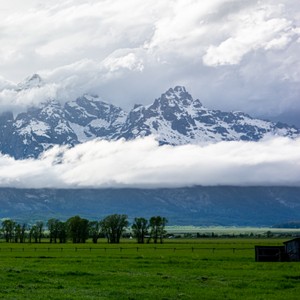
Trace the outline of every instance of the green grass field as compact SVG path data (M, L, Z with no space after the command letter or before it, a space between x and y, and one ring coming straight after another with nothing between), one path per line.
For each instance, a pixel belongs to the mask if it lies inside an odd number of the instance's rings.
M38 244L16 244L0 243L0 299L179 299L300 299L300 264L295 262L285 263L258 263L254 261L254 245L281 245L284 240L276 239L194 239L190 240L180 239L166 240L163 245L146 244L140 245L128 240L124 240L118 245L110 245L102 241L96 245L90 243L77 245L71 244L55 245L46 243Z

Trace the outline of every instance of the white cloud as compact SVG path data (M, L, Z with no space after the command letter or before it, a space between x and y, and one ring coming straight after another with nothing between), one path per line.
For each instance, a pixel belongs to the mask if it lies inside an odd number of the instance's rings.
M11 111L17 113L25 110L31 106L36 106L45 101L57 98L59 86L55 84L51 83L45 85L41 87L37 87L23 90L19 91L16 90L17 86L13 86L9 88L5 87L1 90L0 88L0 111Z
M209 1L181 0L160 1L118 0L109 1L79 0L46 1L30 0L26 1L12 0L0 5L0 59L1 76L17 82L33 73L41 73L47 83L55 85L57 97L64 101L87 92L97 93L105 99L127 109L132 107L135 102L148 104L171 86L183 84L208 107L226 110L243 110L249 113L268 117L299 110L300 80L299 65L300 37L300 23L299 4L297 0L262 1L250 0L213 0ZM23 108L29 104L37 103L36 92L31 95L36 98L32 100L25 96L23 103L0 96L0 110L19 105Z
M153 137L131 141L92 141L70 148L56 147L48 151L39 159L18 161L6 156L0 156L0 187L63 188L69 188L90 187L94 188L141 187L145 188L162 187L175 187L201 185L291 185L300 186L300 139L293 140L286 138L272 138L258 142L223 142L202 146L196 145L174 146L159 146Z
M103 63L105 68L110 72L114 72L119 70L122 69L127 69L131 71L134 70L143 71L144 68L142 59L140 59L132 52L129 53L124 55L114 55L106 58Z
M15 87L15 84L12 82L11 82L0 76L0 91L1 91L5 89L11 89Z
M242 59L247 53L260 49L264 49L268 50L273 49L282 49L286 47L292 39L292 37L297 35L297 34L290 21L285 18L280 18L270 15L270 11L277 11L277 6L268 6L264 7L255 7L251 11L247 10L242 12L237 15L231 16L228 22L223 34L229 36L217 46L211 45L203 57L203 61L207 66L230 65L239 64Z

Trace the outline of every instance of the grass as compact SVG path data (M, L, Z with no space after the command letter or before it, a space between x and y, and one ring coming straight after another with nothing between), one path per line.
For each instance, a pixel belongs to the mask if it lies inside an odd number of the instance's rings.
M68 244L63 245L43 244L12 244L0 243L0 299L179 299L299 299L300 287L300 269L298 263L254 263L254 245L260 244L269 245L275 245L282 244L283 240L277 239L262 240L242 239L207 239L177 240L168 240L162 245L138 245L130 241L123 241L118 245L110 245L102 241L97 246L90 243L78 245Z

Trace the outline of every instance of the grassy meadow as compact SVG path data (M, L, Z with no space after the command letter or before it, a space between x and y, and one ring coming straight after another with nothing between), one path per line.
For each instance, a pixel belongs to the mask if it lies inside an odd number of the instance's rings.
M111 245L102 240L97 244L88 243L84 244L50 244L45 242L40 244L18 244L0 243L0 299L180 299L299 299L300 291L300 266L298 262L282 263L258 263L254 261L254 245L281 245L286 239L240 239L236 238L228 239L214 238L216 239L167 239L164 244L149 244L139 245L131 240L122 240L119 245Z

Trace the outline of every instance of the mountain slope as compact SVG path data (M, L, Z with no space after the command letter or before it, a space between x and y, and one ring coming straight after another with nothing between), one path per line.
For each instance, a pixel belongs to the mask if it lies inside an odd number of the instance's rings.
M66 117L71 127L76 134L79 142L83 142L89 139L97 137L107 139L112 139L118 135L127 117L127 113L120 108L102 101L96 96L85 95L73 101L67 102L64 107L66 113Z
M161 215L167 217L170 225L198 225L206 226L210 225L237 226L269 226L279 223L300 220L300 187L236 187L232 186L204 187L198 187L167 189L75 189L22 189L4 188L0 189L0 218L8 217L25 222L40 220L46 220L52 217L64 219L77 214L90 219L98 220L109 214L118 213L127 214L132 221L134 217L144 216L148 218L154 215Z
M194 100L184 87L179 87L171 88L159 98L155 100L153 104L148 106L138 106L131 111L121 132L121 136L127 139L133 139L139 136L144 136L152 134L156 135L161 144L170 144L174 145L192 143L210 142L238 140L256 141L262 138L267 134L295 137L299 135L299 130L284 124L274 123L252 118L248 115L241 112L223 112L215 110L210 110L204 107L198 99Z
M223 112L205 108L198 99L194 100L184 87L177 86L168 90L148 106L136 106L128 113L117 107L102 101L98 96L84 95L63 105L54 100L47 100L38 107L32 107L14 117L12 113L7 112L0 115L0 151L13 157L19 159L31 157L37 157L44 151L55 145L66 145L73 146L91 139L97 138L109 140L116 140L122 138L129 140L153 134L160 144L178 145L192 143L200 143L239 140L256 141L269 134L294 138L300 135L299 129L284 124L270 122L252 118L248 115L241 112ZM35 74L17 86L17 91L34 88L39 88L45 84L39 75Z

